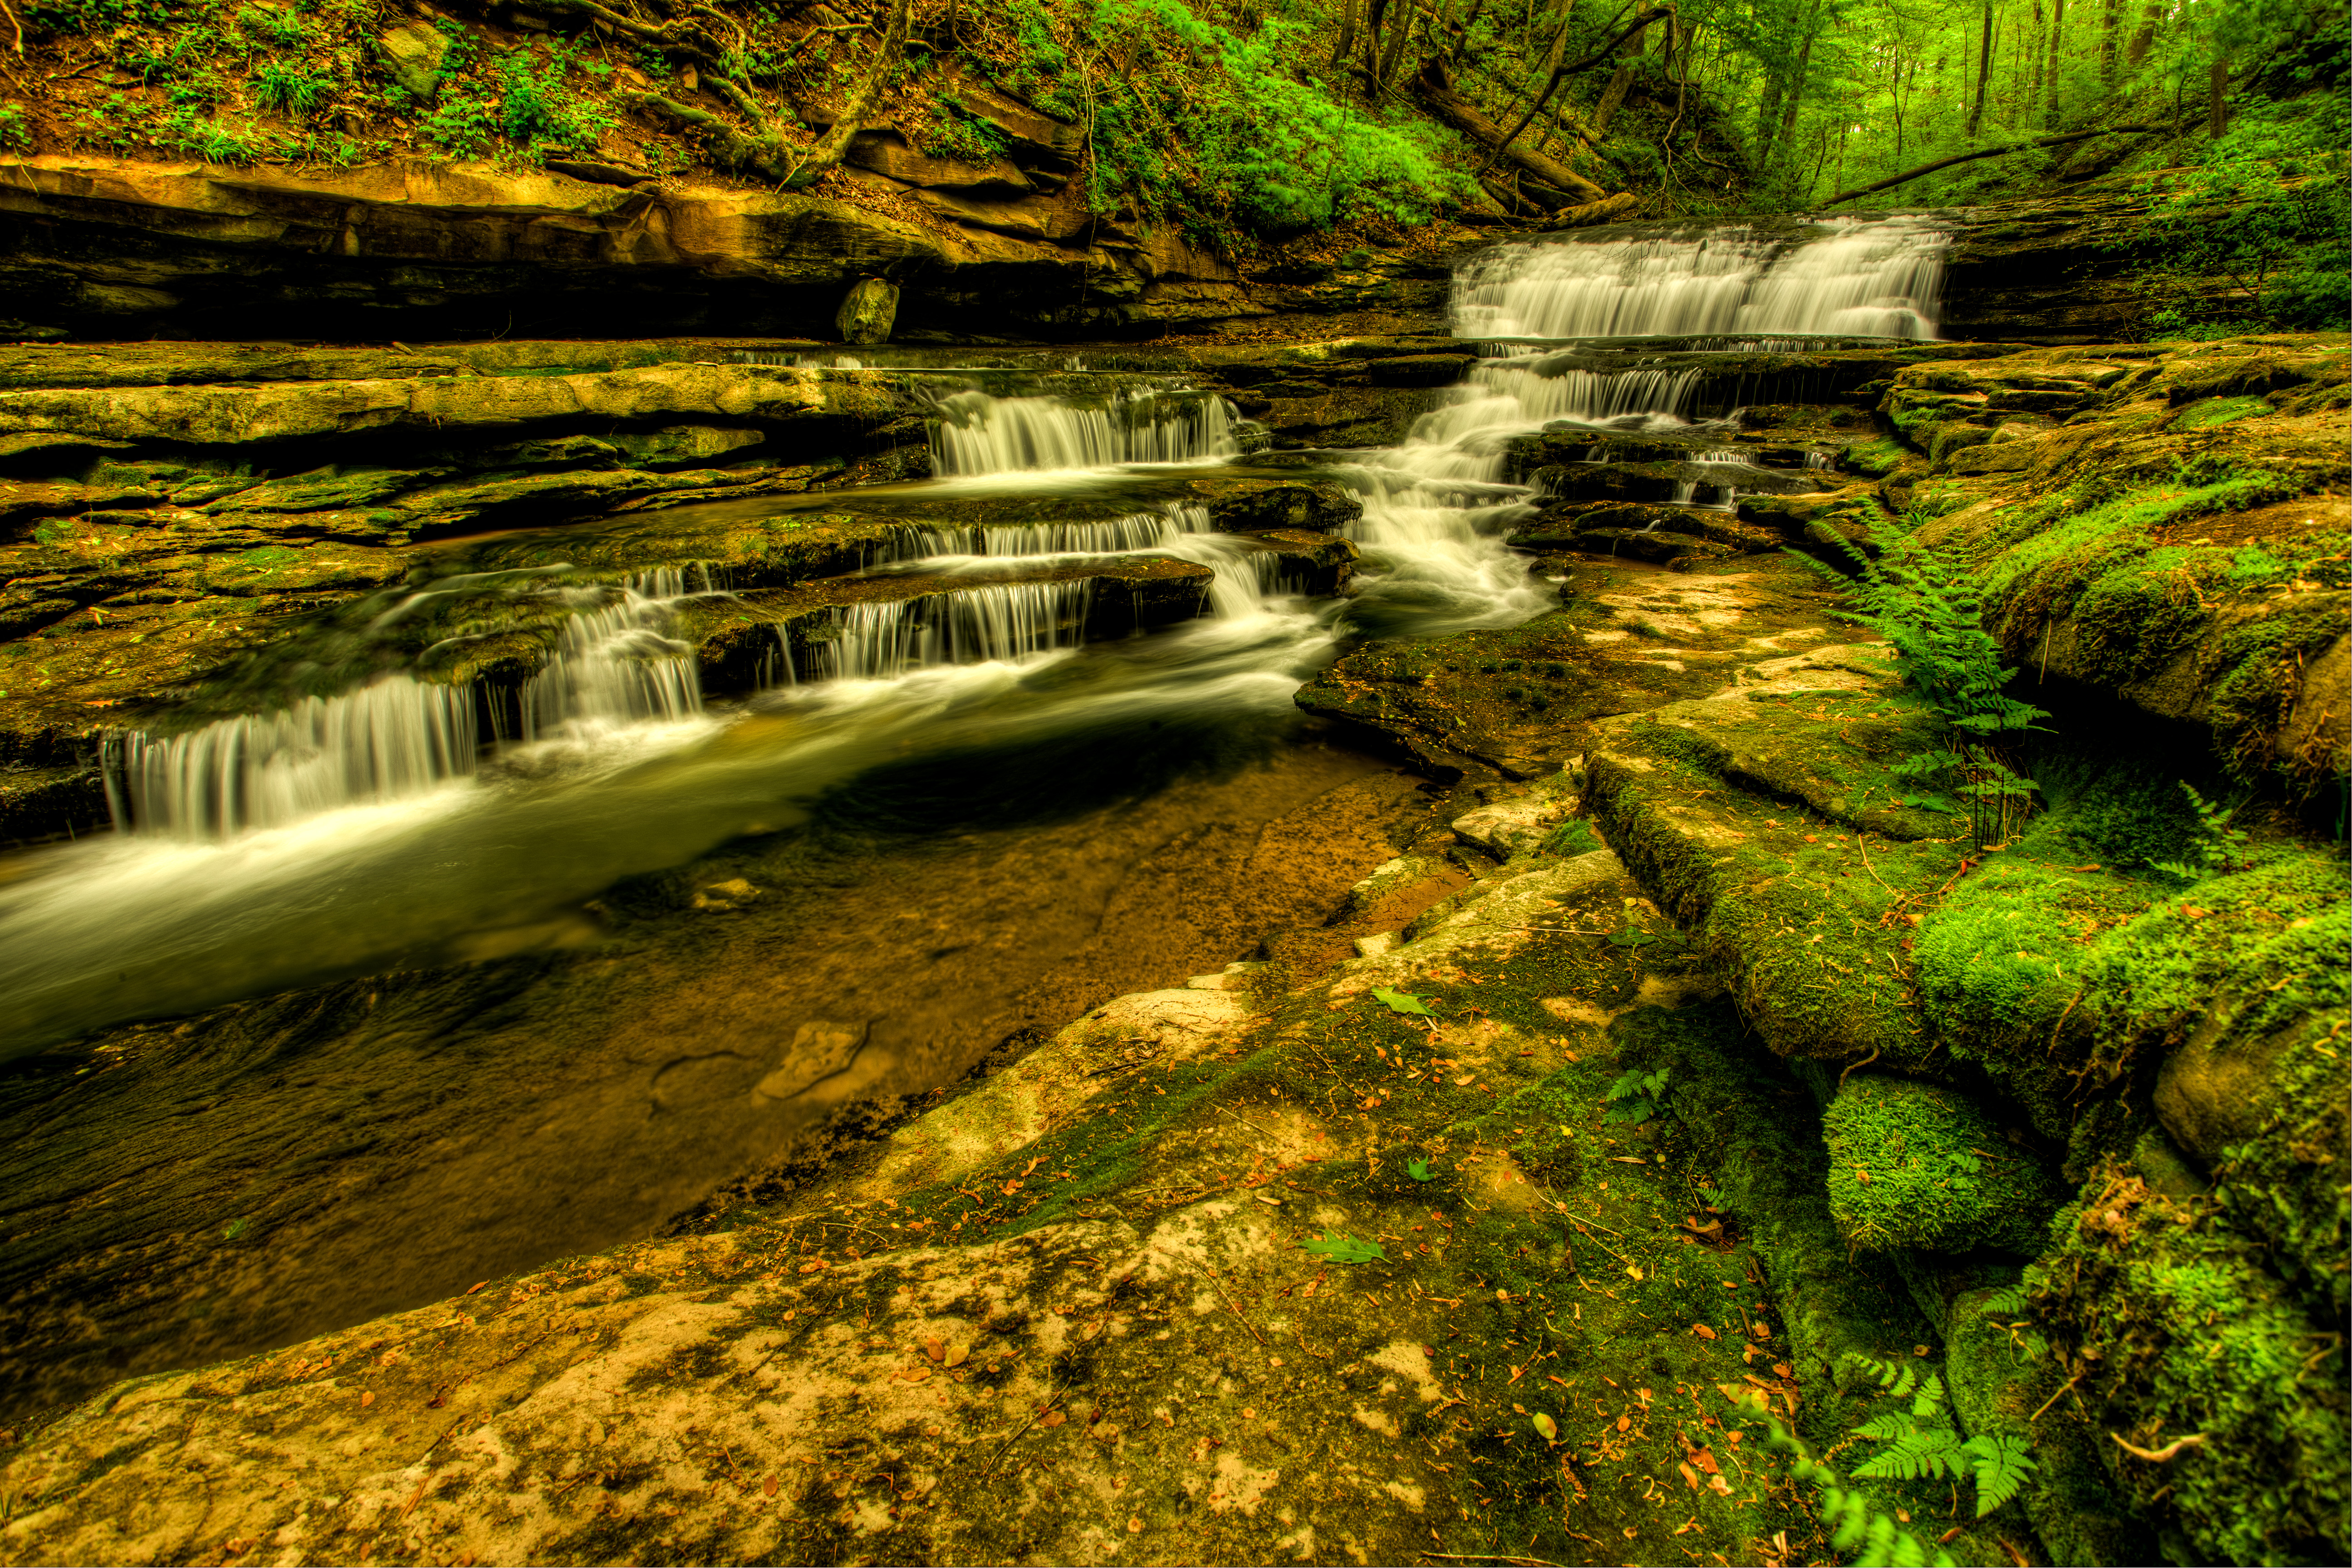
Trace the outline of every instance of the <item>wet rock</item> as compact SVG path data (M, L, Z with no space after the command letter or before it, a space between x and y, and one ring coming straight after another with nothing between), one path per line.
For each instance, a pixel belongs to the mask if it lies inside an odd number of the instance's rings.
M449 47L448 36L429 23L421 21L393 28L379 36L378 50L395 83L419 103L430 103L437 100L441 69Z
M1539 781L1524 793L1465 814L1451 822L1452 832L1465 843L1486 850L1502 861L1544 844L1570 815L1581 785L1580 774L1565 772Z
M835 318L835 328L844 342L860 345L887 343L898 306L898 289L886 279L868 278L853 284Z

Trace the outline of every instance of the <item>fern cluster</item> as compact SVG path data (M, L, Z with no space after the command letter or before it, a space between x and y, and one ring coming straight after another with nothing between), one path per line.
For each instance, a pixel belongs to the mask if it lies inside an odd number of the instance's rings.
M1856 1479L1974 1480L1979 1518L1989 1514L2020 1492L2033 1466L2025 1443L2011 1436L1981 1433L1964 1439L1952 1424L1941 1379L1932 1372L1921 1376L1916 1367L1848 1352L1844 1362L1872 1377L1889 1396L1908 1401L1908 1409L1886 1412L1855 1427L1855 1436L1886 1443L1888 1447L1852 1469Z
M1993 748L1998 736L2035 728L2048 712L2006 694L2012 671L2001 664L1999 643L1982 627L1981 604L1970 590L1966 563L1928 547L1890 520L1876 517L1865 524L1869 552L1841 535L1828 537L1852 562L1856 574L1849 585L1858 607L1842 617L1878 632L1892 646L1899 670L1914 692L1955 732L1951 744L1913 754L1892 770L1913 787L1909 803L1928 810L1968 812L1973 837L1979 845L2003 835L2012 818L2022 815L2037 786L2003 762ZM1848 580L1833 568L1800 552L1807 566L1843 584Z
M1976 1487L1978 1517L1985 1517L2016 1496L2035 1467L2023 1441L1990 1433L1963 1438L1953 1426L1942 1378L1914 1365L1849 1352L1843 1361L1877 1384L1885 1395L1905 1404L1856 1427L1853 1435L1888 1445L1844 1475L1815 1456L1775 1418L1769 1421L1769 1444L1791 1454L1791 1475L1816 1489L1819 1514L1837 1552L1850 1553L1858 1568L1953 1568L1954 1559L1907 1531L1876 1495L1850 1484L1850 1479L1972 1480Z

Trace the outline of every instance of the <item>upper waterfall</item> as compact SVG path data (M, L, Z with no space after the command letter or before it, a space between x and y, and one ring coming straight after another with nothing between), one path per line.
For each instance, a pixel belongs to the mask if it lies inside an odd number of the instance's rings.
M1453 309L1456 335L1481 338L1557 338L1773 333L1934 338L1949 233L1928 220L1906 216L1874 222L1844 222L1811 239L1792 239L1745 226L1650 236L1503 246L1486 254L1457 275Z
M932 430L932 455L938 474L958 476L1101 468L1128 463L1176 462L1231 457L1238 451L1231 407L1216 395L1140 394L1082 405L1046 395L1003 397L968 391L942 399Z

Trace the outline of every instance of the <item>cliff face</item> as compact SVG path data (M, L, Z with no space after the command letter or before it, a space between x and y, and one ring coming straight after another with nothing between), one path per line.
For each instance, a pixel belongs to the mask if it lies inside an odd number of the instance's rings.
M559 159L543 171L424 161L332 171L45 155L0 163L0 283L14 304L1 332L31 339L301 338L352 342L572 334L591 321L597 335L763 334L836 340L846 291L864 278L885 279L899 291L891 335L898 341L1083 340L1223 331L1303 317L1377 332L1443 331L1450 255L1504 235L1444 226L1421 232L1422 248L1342 258L1274 257L1247 272L1175 233L1089 216L1062 189L1016 188L1017 164L983 188L972 168L922 158L879 132L860 142L866 180L919 198L924 222L903 221L841 200L740 187L697 177L656 180L618 166ZM2145 201L2128 185L1942 213L1958 230L1947 277L1945 335L1982 341L2057 342L2127 338L2143 314L2127 244Z

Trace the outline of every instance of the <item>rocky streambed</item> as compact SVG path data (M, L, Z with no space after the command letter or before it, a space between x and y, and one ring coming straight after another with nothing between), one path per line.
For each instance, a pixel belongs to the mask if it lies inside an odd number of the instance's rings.
M1507 348L1431 335L1085 351L850 349L773 339L345 351L29 346L5 363L8 828L19 837L133 831L16 852L0 901L12 1029L5 1553L12 1560L1265 1560L1821 1561L1837 1549L1774 1424L1852 1471L1902 1369L1948 1393L1929 1427L2031 1455L2015 1495L1981 1512L1967 1476L1869 1481L1900 1526L1962 1561L2331 1561L2344 1551L2346 641L2345 344L2318 337L2046 347L1870 335L1828 313L1755 336L1551 332L1619 275L1558 289L1510 256L1464 268L1456 319ZM1984 837L1900 772L1939 731L1833 574L1894 521L1959 561L2043 729L2013 750L2037 808Z

